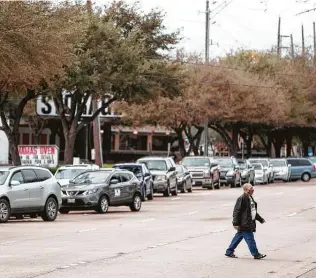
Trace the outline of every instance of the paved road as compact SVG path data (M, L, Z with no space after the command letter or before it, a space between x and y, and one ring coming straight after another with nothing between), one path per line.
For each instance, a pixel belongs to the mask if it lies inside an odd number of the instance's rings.
M1 277L11 278L63 278L74 277L78 278L99 277L119 278L124 277L166 277L170 278L243 277L301 277L306 278L315 277L316 259L316 235L315 231L316 217L316 182L312 182L305 184L301 183L255 186L255 198L258 202L260 214L266 219L267 223L262 225L258 224L258 231L256 235L259 251L267 254L266 260L256 261L251 257L244 241L237 250L238 259L225 258L224 253L234 233L231 223L231 216L235 200L242 189L230 189L215 191L196 190L192 193L181 194L177 197L164 198L157 196L153 202L145 202L141 212L133 213L126 208L111 208L107 215L99 215L91 212L62 215L53 223L45 223L39 220L12 221L4 225L0 225L0 269Z

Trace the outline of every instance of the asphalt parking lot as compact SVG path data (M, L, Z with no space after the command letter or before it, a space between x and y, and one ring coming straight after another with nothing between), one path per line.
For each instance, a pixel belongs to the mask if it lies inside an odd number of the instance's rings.
M143 203L141 212L131 212L129 208L122 207L116 208L111 207L107 214L101 215L94 212L74 212L67 215L59 215L55 222L44 222L32 219L14 220L0 226L1 233L0 246L0 272L2 277L23 278L105 277L173 277L182 278L227 277L233 273L233 277L316 277L316 235L315 231L316 217L316 180L305 183L280 183L255 187L255 199L258 203L259 212L268 222L262 225L258 223L256 237L259 251L268 255L265 260L257 261L251 257L245 243L241 243L236 252L238 259L231 259L224 256L225 251L234 233L231 222L233 206L237 197L242 193L242 189L223 189L214 191L195 189L193 193L187 193L167 198L157 195L153 201Z

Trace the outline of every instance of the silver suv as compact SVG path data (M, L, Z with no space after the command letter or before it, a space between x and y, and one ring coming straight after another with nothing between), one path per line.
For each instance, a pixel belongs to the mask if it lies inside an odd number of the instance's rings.
M50 171L46 168L29 166L9 166L7 167L0 167L0 223L7 222L11 215L19 218L23 218L23 215L28 215L32 218L36 218L39 214L44 221L53 221L57 218L58 210L62 203L60 186Z
M176 165L173 159L169 157L144 157L137 160L137 163L144 163L147 167L152 175L154 186L154 193L163 193L165 197L169 197L170 193L175 197L178 193L177 182L176 169Z

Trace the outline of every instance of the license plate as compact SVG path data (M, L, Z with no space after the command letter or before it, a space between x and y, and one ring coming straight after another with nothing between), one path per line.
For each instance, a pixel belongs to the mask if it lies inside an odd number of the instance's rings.
M75 199L68 199L67 202L70 203L75 203Z

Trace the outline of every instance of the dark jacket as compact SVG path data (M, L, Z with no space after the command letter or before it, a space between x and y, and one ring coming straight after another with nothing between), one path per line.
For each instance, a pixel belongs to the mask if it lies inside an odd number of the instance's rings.
M235 205L233 213L233 226L238 226L240 227L240 231L248 231L255 232L256 230L256 220L260 222L260 223L264 223L265 221L257 212L255 220L253 220L252 221L251 210L251 206L249 196L246 194L244 194L238 198ZM257 204L252 197L251 197L255 205L257 211Z

